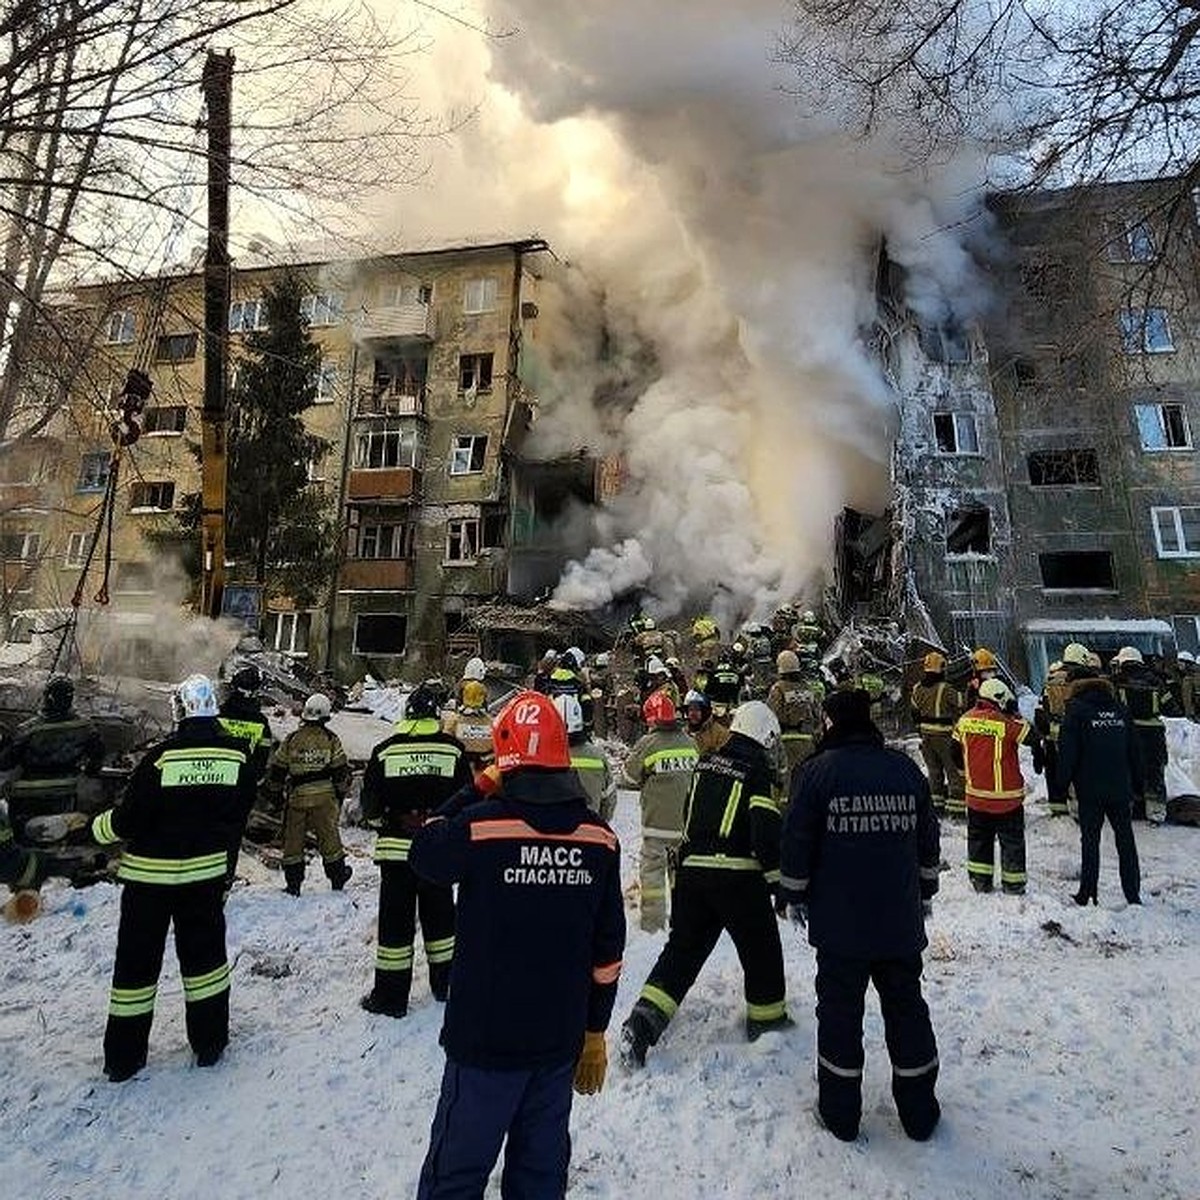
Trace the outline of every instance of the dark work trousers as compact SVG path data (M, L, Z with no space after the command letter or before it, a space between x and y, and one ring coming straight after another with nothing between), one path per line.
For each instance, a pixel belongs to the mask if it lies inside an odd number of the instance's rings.
M406 1007L411 987L416 922L419 915L428 966L431 991L438 1000L446 999L454 947L455 914L452 888L428 883L420 879L406 862L382 862L380 866L380 892L376 965L373 995L381 1003L397 1008Z
M672 901L670 930L667 942L650 974L640 996L661 1011L663 1027L683 1000L724 930L728 931L741 962L748 1019L763 1022L779 1019L786 1014L784 970L778 924L764 878L760 871L687 866L686 860L678 871Z
M429 1148L421 1170L417 1200L480 1200L506 1135L505 1159L500 1194L507 1200L560 1200L566 1193L570 1148L569 1123L575 1062L535 1069L497 1070L466 1067L447 1060L431 1132Z
M1142 819L1146 817L1148 804L1152 810L1157 806L1160 810L1165 807L1166 797L1165 770L1168 759L1165 729L1162 725L1134 725L1141 761L1144 781L1141 794L1134 798L1134 815Z
M870 961L845 958L817 949L817 979L818 1103L821 1117L831 1132L846 1141L856 1138L861 1116L861 1087L864 1058L862 1039L866 987L872 981L879 997L889 1055L893 1070L892 1091L902 1125L909 1136L922 1141L930 1136L941 1112L934 1092L938 1074L937 1045L921 990L922 961L919 954L897 959Z
M1062 786L1057 782L1059 754L1057 736L1047 736L1042 742L1044 757L1044 776L1047 782L1048 803L1049 811L1054 815L1067 815L1069 811L1068 804L1068 788Z
M179 960L186 1005L186 1026L189 1043L198 1056L216 1058L227 1046L229 1018L229 969L226 957L223 879L183 885L124 883L108 1020L104 1040L105 1070L128 1073L145 1063L157 989L168 931L173 921L176 953Z
M992 891L994 879L995 841L999 841L1001 868L1001 882L1004 892L1023 893L1026 883L1026 862L1023 807L1018 807L1010 812L998 814L969 809L967 822L968 858L967 868L972 885L978 891Z
M1126 900L1132 901L1140 897L1140 871L1138 855L1131 822L1131 802L1129 797L1101 797L1077 793L1079 801L1079 816L1082 850L1080 894L1089 898L1097 897L1100 857L1100 841L1103 824L1106 817L1113 830L1118 858L1121 884Z
M928 776L934 810L939 814L961 816L965 813L964 792L964 781L962 771L954 762L952 750L954 744L950 731L935 733L922 733L920 745Z

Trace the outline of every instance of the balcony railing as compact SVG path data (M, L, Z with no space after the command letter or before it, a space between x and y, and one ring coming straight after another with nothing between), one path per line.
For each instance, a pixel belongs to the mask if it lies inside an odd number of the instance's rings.
M354 331L358 341L405 340L431 341L434 337L434 323L432 313L428 305L414 303L403 305L374 308L360 312L354 323Z
M349 470L347 484L347 498L351 501L372 500L405 500L414 498L418 492L420 484L420 471L413 468L357 468Z
M350 559L343 564L339 573L338 586L340 590L362 590L407 591L413 588L413 564L411 560L393 559Z
M394 389L386 387L376 387L372 391L360 393L355 410L356 417L401 416L423 416L425 412L425 389L413 387Z

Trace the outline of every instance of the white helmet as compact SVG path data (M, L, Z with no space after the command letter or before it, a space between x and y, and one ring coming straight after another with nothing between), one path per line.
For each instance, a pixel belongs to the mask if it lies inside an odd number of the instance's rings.
M300 719L305 722L318 723L329 719L331 712L331 704L328 696L322 693L312 694L306 701Z
M1178 662L1196 663L1197 660L1195 655L1191 652L1185 650L1177 653L1176 658Z
M472 657L466 664L463 671L463 680L468 680L483 681L486 676L486 665L482 659L478 657Z
M795 652L785 649L778 654L776 661L777 671L780 675L798 673L800 669L799 658Z
M553 703L563 720L568 736L582 732L584 728L584 724L582 707L578 697L572 694L561 694L553 698Z
M980 699L986 700L1002 708L1014 701L1015 697L1007 685L1000 678L992 678L983 682L979 690Z
M177 685L172 694L172 709L176 721L198 717L217 717L219 710L216 695L212 682L208 677L200 674L192 674Z
M732 733L740 733L757 742L767 750L772 751L779 742L781 735L781 729L779 721L775 714L767 704L761 701L747 701L739 706L734 712L729 728Z
M649 657L646 663L645 669L648 675L669 674L667 668L662 659L655 655Z
M1062 653L1061 660L1064 665L1088 666L1090 653L1087 647L1078 642L1072 642L1065 647Z
M607 668L610 664L610 654L606 651L596 653L594 660L596 667L601 668Z
M1132 663L1141 663L1144 661L1141 652L1137 648L1130 646L1125 646L1120 649L1114 657L1114 661L1119 664Z
M579 647L573 646L566 649L563 654L562 658L571 660L576 671L582 670L585 664L586 657L583 651Z

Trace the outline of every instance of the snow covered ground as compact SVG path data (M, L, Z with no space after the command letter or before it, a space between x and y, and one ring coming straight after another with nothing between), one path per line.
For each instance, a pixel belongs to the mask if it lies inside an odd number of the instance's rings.
M864 1133L851 1147L837 1142L813 1123L813 954L791 926L783 929L793 1030L745 1044L740 973L731 945L723 941L643 1072L629 1076L614 1062L603 1094L575 1100L570 1195L577 1198L835 1196L886 1198L1101 1197L1192 1198L1200 1196L1200 829L1138 827L1146 907L1128 910L1121 902L1110 835L1104 835L1100 909L1080 910L1069 902L1079 858L1074 822L1048 818L1040 791L1029 804L1029 895L976 897L967 888L963 829L943 827L943 854L950 863L932 921L926 988L940 1045L943 1124L927 1146L906 1141L891 1108L888 1069L877 1008L868 1003ZM371 980L377 879L365 833L346 831L356 873L344 895L334 894L314 867L299 902L281 893L279 876L247 857L227 910L233 979L231 1047L213 1071L193 1068L186 1042L178 967L168 950L147 1069L128 1084L110 1085L100 1073L102 1034L118 913L118 889L105 884L79 893L52 882L41 919L26 927L0 926L0 1172L3 1194L27 1200L104 1197L401 1197L413 1195L441 1073L440 1010L429 997L420 950L411 1013L401 1022L366 1015L357 1004ZM628 1011L664 939L639 932L631 890L630 934L613 1031ZM616 821L631 882L638 848L636 796L622 793ZM344 715L348 735L370 742L377 731Z

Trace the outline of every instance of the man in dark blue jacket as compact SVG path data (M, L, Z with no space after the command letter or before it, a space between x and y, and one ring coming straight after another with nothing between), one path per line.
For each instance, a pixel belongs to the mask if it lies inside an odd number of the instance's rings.
M1130 904L1140 904L1140 869L1132 825L1133 798L1142 794L1143 767L1135 727L1129 710L1118 700L1113 684L1093 672L1077 678L1071 685L1060 730L1057 781L1063 795L1074 785L1081 832L1081 866L1080 889L1073 899L1078 906L1097 902L1101 831L1106 817L1113 829L1123 893Z
M827 729L817 752L796 769L783 833L781 899L798 923L806 926L817 957L818 1114L825 1126L841 1140L855 1140L861 1118L862 1028L866 987L872 981L878 993L893 1070L893 1094L904 1130L915 1141L930 1137L941 1114L934 1090L938 1072L937 1047L920 983L925 935L922 915L938 888L939 836L926 777L907 755L887 748L870 718L870 697L862 689L832 692L824 702Z
M607 1062L605 1035L615 998L625 937L617 839L606 823L588 808L587 796L571 768L566 729L551 699L523 691L497 717L492 731L497 760L471 785L452 797L412 839L408 862L416 873L438 885L458 884L457 940L441 1042L448 1058L418 1190L419 1200L481 1196L506 1136L502 1194L507 1197L557 1197L565 1194L570 1145L571 1088L588 1095L602 1088Z

